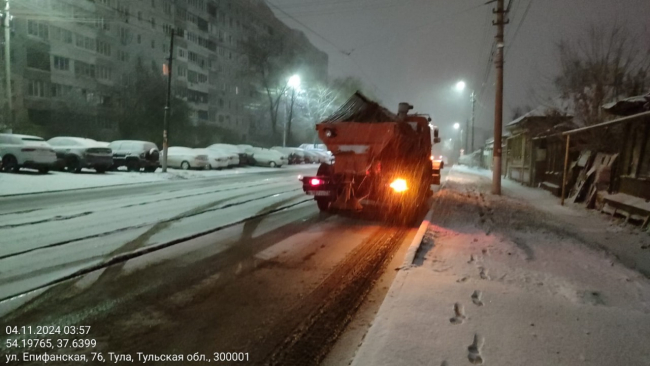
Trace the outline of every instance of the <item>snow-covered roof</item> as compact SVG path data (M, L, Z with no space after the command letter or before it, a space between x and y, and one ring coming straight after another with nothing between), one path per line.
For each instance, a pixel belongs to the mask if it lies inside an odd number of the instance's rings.
M603 109L612 114L620 116L624 116L636 114L641 112L650 110L650 92L649 94L630 97L616 102L607 103L602 106Z
M543 117L547 117L557 115L572 117L572 109L568 100L564 99L557 99L552 102L553 106L549 106L543 105L536 108L523 115L516 119L506 124L506 126L513 126L518 124L525 120L530 118Z

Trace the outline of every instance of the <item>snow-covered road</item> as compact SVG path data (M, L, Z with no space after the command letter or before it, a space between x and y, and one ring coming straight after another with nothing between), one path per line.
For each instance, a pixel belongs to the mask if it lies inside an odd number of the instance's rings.
M310 201L302 192L297 176L301 171L293 169L279 174L248 174L229 179L197 182L152 183L135 189L115 187L84 191L91 199L80 198L72 192L16 197L4 203L0 215L0 299L5 299L46 285L76 273L90 269L120 258L125 258L201 234L220 229L269 212L285 209ZM302 173L310 173L309 168ZM67 199L70 203L61 203Z

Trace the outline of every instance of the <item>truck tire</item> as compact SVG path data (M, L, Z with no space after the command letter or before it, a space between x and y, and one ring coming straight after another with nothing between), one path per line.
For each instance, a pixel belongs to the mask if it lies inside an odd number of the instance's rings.
M315 200L320 211L323 212L328 212L330 209L330 204L334 201L334 197L316 197ZM319 167L317 171L317 176L332 177L333 173L332 166L328 164L322 163Z
M322 212L328 212L330 208L330 205L332 201L330 198L322 197L317 197L315 199L318 209Z

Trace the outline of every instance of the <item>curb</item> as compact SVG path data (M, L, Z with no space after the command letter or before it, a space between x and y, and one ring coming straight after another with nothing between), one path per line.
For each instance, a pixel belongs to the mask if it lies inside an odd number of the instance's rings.
M419 228L405 255L405 258L403 263L401 269L405 269L411 267L414 261L416 254L422 243L422 241L432 220L435 205L438 200L434 199L429 210L426 215ZM448 179L451 169L445 180L445 181L441 183L440 188L437 192L441 192L444 189Z
M422 243L423 238L430 224L433 213L433 206L427 213L418 230L405 255L405 258L401 268L403 269L408 268L413 264L416 254Z

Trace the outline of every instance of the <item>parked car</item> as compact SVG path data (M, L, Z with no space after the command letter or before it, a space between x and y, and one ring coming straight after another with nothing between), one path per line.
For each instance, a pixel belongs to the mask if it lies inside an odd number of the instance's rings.
M113 170L125 165L128 171L140 171L143 167L145 172L154 172L160 165L159 157L160 153L156 145L152 142L132 140L118 140L110 143L109 146L113 153L113 162L114 160Z
M113 164L113 158L111 149L107 147L103 147L96 141L91 139L74 137L54 137L47 141L56 152L57 158L56 167L61 170L65 169L69 172L78 173L84 168L91 168L95 169L97 173L103 173L109 169Z
M215 150L221 152L230 154L229 167L240 165L242 156L237 146L228 144L214 144L207 147L206 149L211 150Z
M327 151L314 149L315 150L310 150L308 151L318 156L318 162L321 163L325 163L329 164L332 163L333 158L331 154Z
M305 143L300 145L299 148L306 150L321 150L326 151L327 149L326 145L324 144Z
M306 158L306 163L316 164L317 163L321 163L322 157L321 155L317 153L313 150L309 150L301 149L304 154Z
M207 155L208 159L208 164L206 165L206 169L215 169L219 170L220 169L227 168L232 157L238 157L235 155L217 150L205 149L194 149L199 153Z
M237 145L240 154L244 154L240 156L240 160L242 156L245 160L240 162L241 165L255 165L253 146L249 145L241 144L243 145Z
M53 168L57 160L56 154L50 145L42 138L35 136L12 134L0 134L0 156L2 156L2 171L8 172L12 171L17 172L22 168L29 168L36 169L42 174L48 173L51 168Z
M304 160L304 153L299 152L298 150L293 148L287 147L285 147L275 146L270 149L278 151L288 157L289 164L302 164Z
M179 168L184 170L195 169L204 169L209 165L208 156L206 153L202 153L198 150L186 147L171 147L168 149L167 166L173 168Z
M269 149L259 148L253 148L256 165L262 166L277 167L288 164L288 157L284 154L278 151Z

